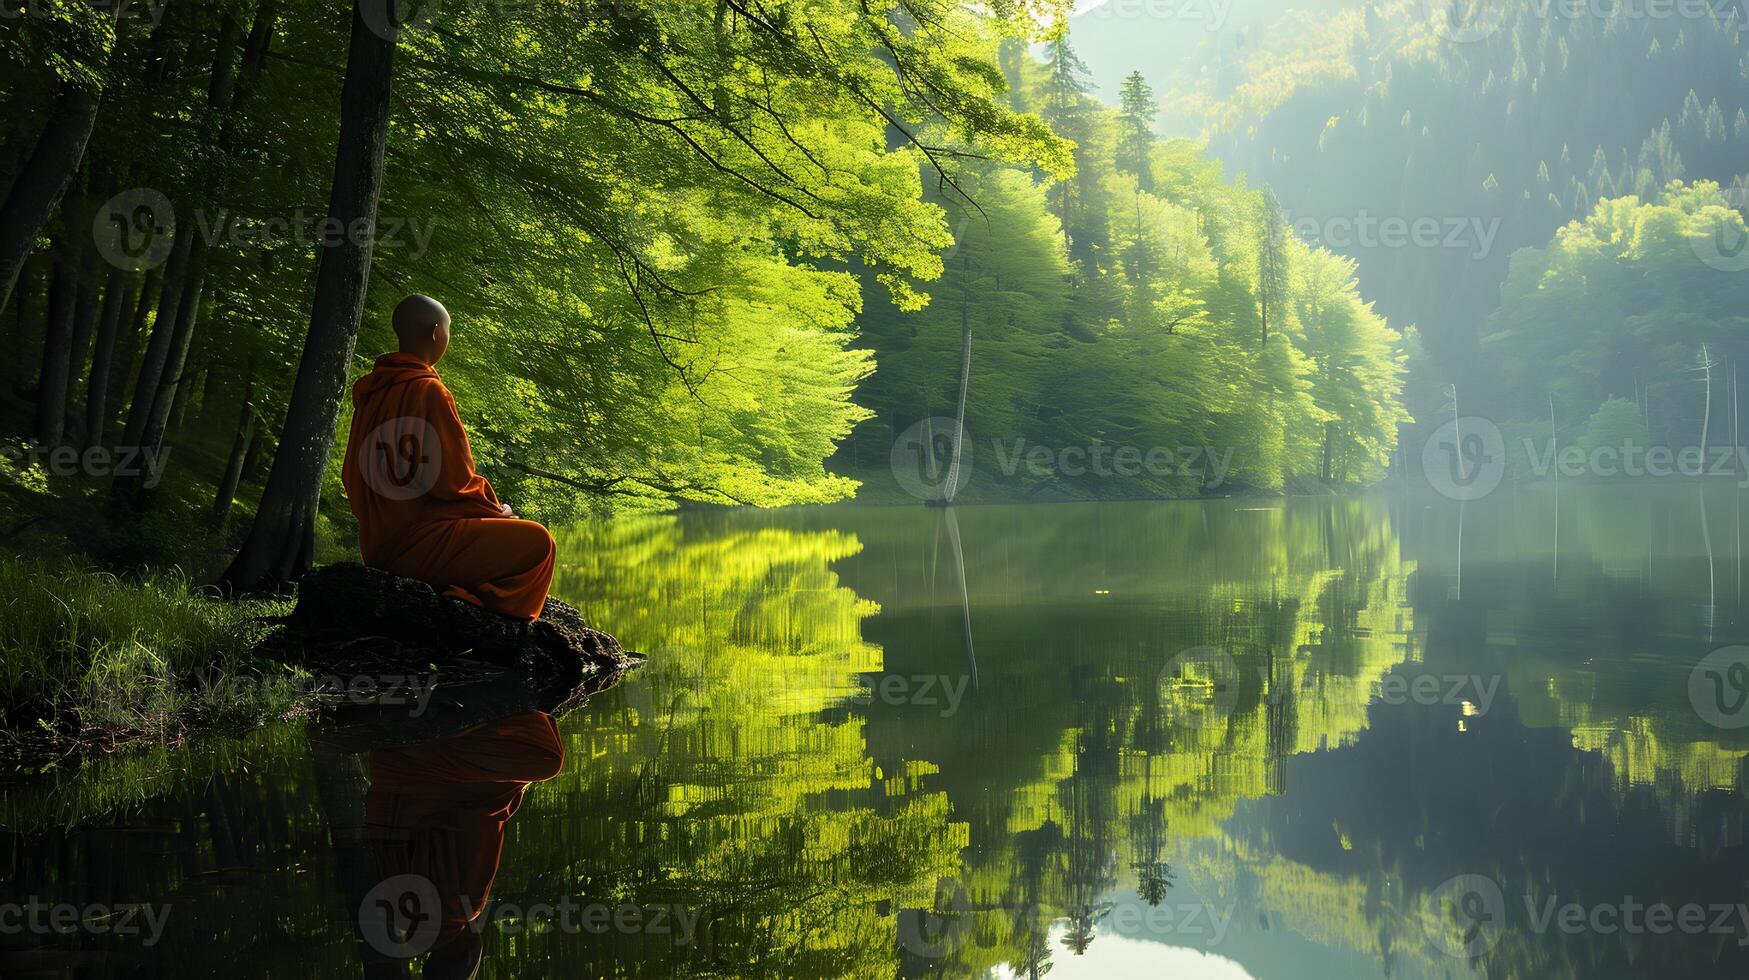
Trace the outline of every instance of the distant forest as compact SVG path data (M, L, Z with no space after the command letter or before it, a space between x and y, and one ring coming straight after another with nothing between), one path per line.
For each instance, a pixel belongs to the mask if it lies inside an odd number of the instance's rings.
M1359 261L1361 290L1415 340L1405 404L1419 420L1448 414L1454 385L1461 404L1505 420L1548 420L1551 399L1562 435L1580 433L1608 398L1635 404L1652 440L1693 445L1710 417L1713 437L1724 437L1730 366L1749 355L1749 277L1742 218L1749 167L1749 77L1738 6L1606 4L1600 17L1561 4L1400 2L1303 12L1201 32L1206 69L1136 65L1160 78L1166 118L1205 137L1211 155L1276 193L1298 227L1365 215L1477 222L1494 234L1484 249L1474 235L1450 248L1351 243L1339 249ZM1124 21L1083 15L1074 22L1088 47L1109 50Z

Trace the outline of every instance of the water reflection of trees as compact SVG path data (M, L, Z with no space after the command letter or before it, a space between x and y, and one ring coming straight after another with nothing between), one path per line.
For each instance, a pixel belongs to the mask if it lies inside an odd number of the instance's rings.
M1415 513L1407 546L1401 516L1365 501L1289 501L1254 509L1229 503L1069 508L972 508L956 514L963 568L932 546L940 513L903 510L645 518L564 533L556 590L653 657L640 676L564 721L569 765L512 824L496 894L523 905L556 899L681 905L701 912L698 935L534 933L487 939L486 973L583 973L646 960L673 974L967 976L999 967L1037 977L1110 929L1112 896L1236 903L1240 918L1361 952L1403 976L1449 965L1427 942L1420 915L1426 891L1458 871L1494 875L1510 890L1532 880L1573 881L1577 899L1656 887L1681 897L1726 894L1722 874L1738 872L1741 752L1631 670L1639 640L1669 629L1673 613L1648 611L1642 578L1651 576L1654 599L1690 592L1699 575L1677 555L1626 568L1643 539L1599 550L1590 576L1582 543L1619 515L1568 506L1568 548L1558 576L1514 572L1504 519L1472 509L1462 599L1448 598L1438 515ZM344 962L346 927L302 911L227 924L218 901L191 898L212 867L274 869L325 846L300 742L279 736L249 758L201 769L199 789L167 769L128 778L126 793L86 782L74 799L118 800L152 813L161 852L192 855L185 865L136 861L128 880L186 901L188 930L169 954L190 976L261 961L294 939L321 961ZM1394 669L1504 673L1494 710L1459 732L1455 706L1372 705L1381 677ZM1239 668L1234 709L1201 725L1186 724L1185 689L1159 685L1163 665L1199 645L1230 652ZM1524 976L1613 965L1579 938L1550 943L1508 936L1489 961ZM98 861L115 836L94 828L34 837L42 852L14 852L14 880L51 881L63 860ZM976 628L978 682L956 709L870 694L881 677L969 674L967 620ZM322 901L325 876L278 871L255 882L268 909ZM1608 616L1616 646L1581 655L1539 639L1584 616ZM1577 872L1611 863L1611 834L1678 870L1658 876L1637 863L1591 878ZM1446 790L1407 777L1476 766ZM218 937L239 954L222 965L207 947Z

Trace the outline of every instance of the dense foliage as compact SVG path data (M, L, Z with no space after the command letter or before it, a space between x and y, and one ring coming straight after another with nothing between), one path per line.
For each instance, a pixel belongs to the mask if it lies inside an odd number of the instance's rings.
M972 495L1183 496L1239 486L1273 489L1376 479L1396 442L1402 340L1357 292L1354 264L1288 234L1273 194L1230 180L1189 141L1153 138L1153 94L1139 73L1127 79L1122 106L1110 109L1087 96L1085 73L1066 38L1056 40L1041 63L1011 57L1014 101L1038 112L1075 145L1075 178L1046 184L1014 169L991 168L964 183L980 208L960 208L955 241L929 307L914 315L877 300L861 321L880 367L857 397L875 413L845 451L858 468L885 467L892 440L925 416L954 416L962 359L970 366L964 429L975 455ZM1102 466L1090 462L1093 447L1105 447Z

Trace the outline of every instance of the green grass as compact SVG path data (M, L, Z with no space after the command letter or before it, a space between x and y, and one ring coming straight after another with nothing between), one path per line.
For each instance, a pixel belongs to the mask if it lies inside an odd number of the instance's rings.
M274 682L286 678L280 665L258 663L252 648L268 627L258 618L285 613L287 604L272 602L225 602L198 591L178 569L150 569L127 577L96 570L71 562L0 556L0 710L15 751L24 742L172 740L194 725L257 722L289 716L301 709L299 685Z

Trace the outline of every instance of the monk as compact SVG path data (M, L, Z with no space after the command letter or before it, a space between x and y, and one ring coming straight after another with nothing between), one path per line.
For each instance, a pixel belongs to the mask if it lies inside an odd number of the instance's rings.
M359 525L361 555L366 565L429 583L443 593L506 616L533 620L541 614L554 570L555 541L541 524L516 518L474 466L471 449L454 400L434 368L449 346L451 317L441 303L418 293L399 302L392 316L400 350L381 356L352 389L354 414L341 476L347 498Z

